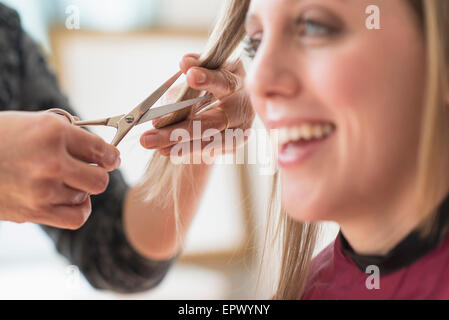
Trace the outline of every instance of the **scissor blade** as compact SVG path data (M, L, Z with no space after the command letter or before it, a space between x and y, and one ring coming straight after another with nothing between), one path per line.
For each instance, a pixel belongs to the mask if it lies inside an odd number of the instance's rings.
M207 95L205 96L180 102L164 106L159 107L154 109L150 109L140 120L137 124L138 125L169 114L188 107L195 105L195 104L209 100L213 98L213 95Z
M162 85L147 98L131 111L118 121L117 126L117 132L111 144L117 146L123 139L128 133L150 109L165 93L176 81L180 77L183 72L179 71Z
M138 107L141 114L145 114L166 92L177 80L182 74L182 73L183 72L179 71L162 85L147 98L141 103L140 103Z

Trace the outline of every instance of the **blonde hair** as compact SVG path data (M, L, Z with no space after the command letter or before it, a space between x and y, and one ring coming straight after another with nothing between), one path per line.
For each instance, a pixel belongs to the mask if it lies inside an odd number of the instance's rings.
M441 148L447 148L440 133L447 130L448 120L444 94L447 87L448 40L446 31L449 30L449 1L441 0L408 0L418 15L422 23L427 53L427 74L426 97L423 120L421 144L419 154L419 202L422 210L432 210L431 205L438 202L442 179L441 174L444 165L439 156ZM281 242L282 250L280 271L273 299L297 299L301 297L307 282L311 262L319 229L318 223L306 223L295 221L278 205L279 174L275 174L269 208L265 246L273 241L268 241L269 235ZM209 49L203 56L203 66L212 69L218 69L228 58L245 36L244 22L251 0L230 0L211 38ZM180 167L170 163L169 159L155 154L149 166L144 183L150 199L158 199L161 206L165 203L174 203L176 220L179 221L179 210L177 202L177 194L179 189L178 180ZM179 98L180 100L197 96L198 92L186 87ZM162 186L168 184L172 186L169 193L162 193Z
M447 147L448 127L448 107L446 99L447 82L448 52L449 8L449 1L421 0L423 1L412 0L413 5L422 19L427 61L425 106L423 113L420 149L418 157L418 201L418 211L424 213L436 210L435 205L441 201L442 193L447 183L441 173L445 171L447 165L441 155L442 151ZM427 222L422 225L422 236L428 233L436 215L432 214Z
M200 57L201 67L212 69L219 69L229 58L244 38L245 34L244 23L249 5L249 0L228 0L223 10L223 12L212 33L205 53ZM182 243L181 235L179 231L181 229L179 215L178 195L180 188L179 184L181 175L182 165L173 164L168 157L163 157L159 153L155 153L147 168L145 175L140 184L142 186L141 190L146 190L144 197L146 201L153 201L162 208L166 207L173 202L177 233L178 235L178 243ZM180 94L177 100L180 101L197 97L201 93L185 85ZM156 126L159 128L183 120L187 114L178 113L170 117L166 118ZM171 186L168 192L162 187L167 185Z

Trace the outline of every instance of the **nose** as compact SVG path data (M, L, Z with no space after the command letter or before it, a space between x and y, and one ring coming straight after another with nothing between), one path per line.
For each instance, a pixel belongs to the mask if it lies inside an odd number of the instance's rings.
M289 51L288 46L284 46L273 38L261 43L255 58L246 78L246 85L251 96L262 99L292 98L298 94L301 88L300 84L300 80L296 73L294 59Z

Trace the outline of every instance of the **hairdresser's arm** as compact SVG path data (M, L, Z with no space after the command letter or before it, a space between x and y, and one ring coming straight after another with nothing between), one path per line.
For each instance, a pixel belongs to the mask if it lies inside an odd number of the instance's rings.
M170 259L180 252L181 243L188 230L194 215L197 210L211 170L211 165L199 164L183 165L181 177L181 189L179 193L180 222L181 228L177 235L174 213L174 208L171 202L165 207L161 206L157 198L147 203L141 201L141 194L145 194L146 190L140 190L136 187L131 189L126 196L124 217L126 234L133 245L144 257L155 259ZM214 71L196 67L199 63L197 55L186 55L181 62L181 70L187 74L187 81L190 87L210 92L219 97L225 96L233 91L242 83L244 75L243 67L240 62L225 66L220 70ZM212 109L199 116L193 117L179 124L160 130L154 129L143 134L141 138L141 144L148 149L156 149L162 154L168 157L175 142L170 141L170 133L177 128L184 128L190 131L190 136L194 137L191 131L193 120L201 120L202 131L212 128L224 130L227 123L225 116L221 111ZM230 122L230 128L249 129L255 117L244 90L220 105L228 114ZM226 152L232 152L242 146L233 144ZM175 98L177 92L172 92ZM171 186L161 186L166 189ZM161 194L165 194L164 190Z
M164 277L174 260L154 260L148 259L139 254L129 242L124 232L123 219L123 209L125 197L129 189L120 172L116 170L109 174L109 185L104 193L91 197L92 212L87 222L79 230L66 230L44 226L41 226L53 241L58 251L67 258L70 263L78 266L83 274L93 287L126 293L144 291L156 286ZM9 63L1 77L4 90L0 90L0 102L4 98L11 98L8 110L33 111L38 111L54 107L63 108L73 114L77 113L68 107L69 103L58 87L56 79L49 70L44 58L36 45L21 29L19 19L16 13L0 4L0 31L9 37L0 39L0 46L6 53L0 57L8 56L8 60L0 62Z

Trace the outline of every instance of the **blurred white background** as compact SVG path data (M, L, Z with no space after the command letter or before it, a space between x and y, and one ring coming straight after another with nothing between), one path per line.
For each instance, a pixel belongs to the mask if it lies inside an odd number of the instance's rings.
M3 2L17 9L21 15L23 26L45 50L72 105L84 119L100 118L128 111L177 70L179 61L184 53L201 52L222 4L221 0L50 0L8 0ZM0 299L130 299L241 299L270 297L270 291L255 289L259 261L247 250L250 245L256 254L261 247L267 198L269 194L271 177L261 175L254 166L246 172L251 184L245 191L241 187L242 168L232 165L216 165L205 196L188 237L185 255L174 267L159 287L147 293L127 296L93 290L75 268L71 267L65 259L57 254L50 239L36 226L31 224L18 225L10 223L0 223ZM135 184L145 171L145 167L152 154L140 147L138 140L141 133L151 128L151 124L134 129L121 144L122 162L121 170L129 184ZM79 7L81 29L68 31L64 26L67 6ZM335 238L337 226L330 224L317 251ZM94 132L109 142L115 133L113 129L93 128ZM255 128L263 128L257 120Z

